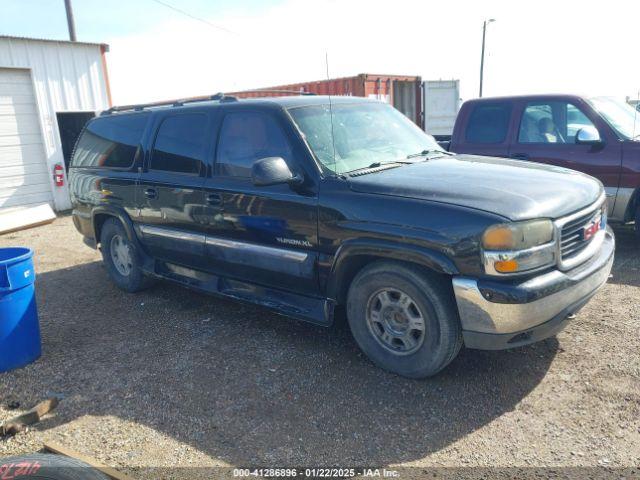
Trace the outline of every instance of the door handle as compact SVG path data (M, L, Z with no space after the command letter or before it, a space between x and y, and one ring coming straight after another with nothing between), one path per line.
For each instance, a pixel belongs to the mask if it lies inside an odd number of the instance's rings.
M524 160L528 160L529 159L529 155L525 153L515 153L510 155L510 157L514 159Z
M147 188L145 189L144 190L144 194L147 198L152 199L158 198L157 197L157 190L153 188Z
M208 205L215 206L219 206L223 203L221 194L217 193L211 193L206 195L206 202Z

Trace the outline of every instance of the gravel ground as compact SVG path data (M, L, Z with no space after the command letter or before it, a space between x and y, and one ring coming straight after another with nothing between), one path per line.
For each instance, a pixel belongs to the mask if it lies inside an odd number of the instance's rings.
M68 216L46 226L0 237L0 246L23 245L35 249L38 300L43 340L43 356L31 366L0 375L0 421L15 415L53 393L63 398L57 409L31 430L0 441L0 457L41 450L42 442L50 439L95 457L138 478L148 477L148 467L200 466L326 466L330 465L438 467L501 466L536 467L639 467L640 458L640 245L627 228L617 230L618 250L612 278L559 337L525 348L499 352L465 351L439 376L423 381L407 380L377 369L359 352L346 327L324 329L278 316L262 308L216 299L163 282L140 294L123 294L108 279L97 252L83 245ZM9 409L11 402L20 402L19 409Z

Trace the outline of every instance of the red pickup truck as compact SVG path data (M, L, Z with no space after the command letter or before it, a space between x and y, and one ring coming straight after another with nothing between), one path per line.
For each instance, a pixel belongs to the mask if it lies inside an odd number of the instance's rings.
M452 152L505 157L549 164L584 172L600 180L604 185L608 201L608 212L611 220L621 222L636 221L636 231L640 236L640 112L624 102L606 97L584 97L573 95L528 95L520 96L474 99L464 103L457 117L449 148Z

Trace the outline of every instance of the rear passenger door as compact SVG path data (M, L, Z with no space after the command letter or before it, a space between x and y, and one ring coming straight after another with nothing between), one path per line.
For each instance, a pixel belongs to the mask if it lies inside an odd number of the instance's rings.
M281 111L242 109L237 107L225 109L221 122L212 174L205 182L205 201L209 210L206 243L206 263L209 269L226 277L261 285L282 288L304 294L318 293L315 265L317 254L317 184L307 176L304 184L298 188L285 184L266 186L254 186L251 179L251 169L254 161L268 157L282 157L294 173L304 174L302 163L308 153L285 114Z
M137 197L140 213L138 218L139 226L145 245L153 256L179 265L196 266L201 265L204 249L204 225L201 214L204 201L203 187L206 170L206 158L210 154L211 140L211 126L210 115L206 110L198 111L190 110L186 112L165 113L156 117L154 133L143 171L140 176Z
M474 102L466 118L466 123L463 128L463 138L457 138L457 145L453 146L455 153L465 153L501 157L507 157L509 153L509 134L512 121L512 103L505 101L483 101Z

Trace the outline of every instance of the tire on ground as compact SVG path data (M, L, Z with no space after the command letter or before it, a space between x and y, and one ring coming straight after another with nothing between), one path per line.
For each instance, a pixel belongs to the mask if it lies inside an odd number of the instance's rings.
M359 346L374 363L385 370L410 378L425 378L436 374L448 365L457 355L462 345L461 328L449 277L432 274L419 267L398 262L386 261L378 261L366 267L358 273L350 286L347 299L347 315L349 324L354 337ZM367 310L370 301L375 301L376 294L386 288L407 294L423 318L424 334L421 346L414 351L409 350L404 354L399 354L384 346L368 325Z
M10 478L31 480L109 480L108 476L97 470L85 463L65 456L50 454L32 454L28 455L11 457L0 459L0 478Z
M125 230L120 221L114 218L110 218L104 222L100 235L101 251L104 263L110 277L119 288L130 293L137 292L149 287L153 283L153 279L143 274L142 267L141 255L136 244L129 241ZM128 247L130 255L130 270L128 274L121 273L115 265L111 250L111 244L116 236Z

